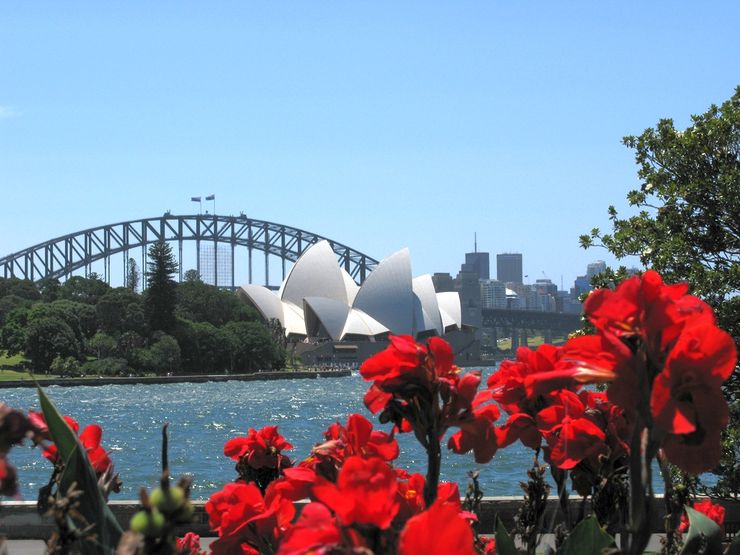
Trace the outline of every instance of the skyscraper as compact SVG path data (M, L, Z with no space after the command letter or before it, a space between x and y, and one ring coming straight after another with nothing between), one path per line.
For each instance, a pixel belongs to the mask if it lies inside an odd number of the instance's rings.
M477 273L479 280L486 280L490 279L489 252L479 252L465 253L465 262L463 270Z
M497 265L497 280L506 283L512 282L521 284L523 281L523 273L522 254L518 253L504 253L496 255Z

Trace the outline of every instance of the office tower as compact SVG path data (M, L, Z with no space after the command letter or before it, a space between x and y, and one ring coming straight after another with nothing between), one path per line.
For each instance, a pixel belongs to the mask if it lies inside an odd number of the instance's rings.
M479 252L465 253L465 263L463 266L462 270L465 271L475 272L480 280L485 280L490 279L489 252Z
M506 283L523 283L523 273L522 254L518 253L504 253L496 255L497 265L497 280Z
M230 247L225 245L220 245L216 246L205 242L200 246L200 258L199 262L200 278L204 283L217 286L224 286L231 285L232 259L232 252Z

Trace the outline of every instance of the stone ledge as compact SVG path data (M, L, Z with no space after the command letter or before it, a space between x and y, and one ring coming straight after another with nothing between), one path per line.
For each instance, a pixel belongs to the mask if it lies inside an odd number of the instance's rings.
M0 507L0 535L4 535L11 539L47 539L53 530L54 526L50 518L39 515L36 510L36 501L4 501ZM507 528L511 529L514 517L522 501L522 497L510 496L487 497L483 499L480 517L479 533L490 534L494 532L495 518L498 513ZM208 518L204 509L205 501L194 501L195 511L193 522L183 527L181 533L192 531L202 536L212 535L208 523ZM123 528L127 528L130 519L139 507L138 502L130 500L114 500L109 502L109 506ZM726 507L726 531L730 534L736 534L740 523L740 500L720 501ZM651 523L651 532L656 533L662 532L664 512L662 500L659 496L656 501ZM549 499L545 515L559 515L557 499ZM575 516L579 508L580 500L571 503L571 513ZM298 507L304 506L306 502L297 502Z

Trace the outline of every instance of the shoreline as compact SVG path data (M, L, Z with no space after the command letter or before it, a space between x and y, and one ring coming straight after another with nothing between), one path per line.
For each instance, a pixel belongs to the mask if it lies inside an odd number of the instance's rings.
M117 385L192 383L239 381L279 380L288 379L312 379L330 377L345 377L351 375L351 370L345 369L335 370L317 369L310 370L286 371L268 371L249 374L216 374L194 375L152 376L101 377L70 378L54 378L38 380L29 379L4 381L0 382L0 389L23 387L50 386L54 385L63 387Z

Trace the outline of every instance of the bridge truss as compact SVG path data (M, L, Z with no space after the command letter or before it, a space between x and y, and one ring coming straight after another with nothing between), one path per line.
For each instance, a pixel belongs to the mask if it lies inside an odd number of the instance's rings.
M88 276L94 262L103 261L103 280L111 282L111 257L118 255L123 256L124 280L125 284L127 263L132 250L141 249L142 270L146 269L146 246L161 241L178 243L176 254L180 263L180 281L183 276L183 242L195 242L199 273L202 244L227 245L231 250L231 264L230 275L220 282L216 274L216 284L235 286L234 252L238 247L248 249L248 281L253 283L253 251L260 251L264 254L265 285L269 285L269 256L277 257L281 260L282 278L286 276L286 262L294 262L310 245L325 239L330 243L342 267L360 284L378 263L378 261L352 248L314 233L281 224L239 216L223 216L207 214L180 216L166 213L162 216L122 222L88 229L53 239L0 258L0 274L6 278L15 277L37 282L49 278L65 279L82 268ZM214 257L220 250L214 248Z
M570 333L582 327L581 315L577 314L521 310L491 309L482 309L482 327L492 332L493 338L497 337L496 330L501 330L512 339L512 348L516 348L521 344L526 345L529 334L542 333L546 342L551 343L555 337L565 337Z

